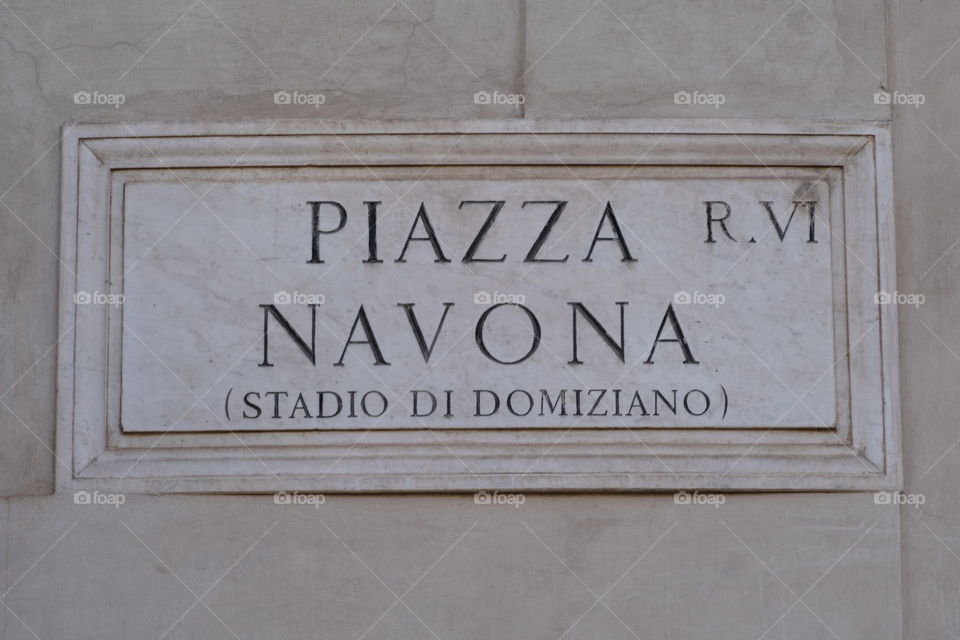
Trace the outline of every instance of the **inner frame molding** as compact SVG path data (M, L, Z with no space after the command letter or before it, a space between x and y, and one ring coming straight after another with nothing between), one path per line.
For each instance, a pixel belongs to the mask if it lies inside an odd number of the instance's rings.
M768 491L897 489L901 483L897 305L875 303L876 293L896 291L890 139L888 127L858 124L672 120L585 121L505 121L377 122L264 121L245 123L154 123L131 125L69 125L63 129L60 304L57 420L58 490L149 492L269 492L283 490L334 492L453 492L496 490L550 492L711 490ZM173 182L213 169L220 175L243 171L294 174L321 170L344 175L428 175L441 180L478 172L495 180L547 171L556 176L635 172L641 175L694 174L774 178L815 173L829 184L832 265L837 422L829 428L783 428L772 424L739 428L699 428L689 425L660 428L437 428L273 430L125 429L121 426L123 311L117 306L76 304L78 292L123 293L124 190L126 185L161 180Z

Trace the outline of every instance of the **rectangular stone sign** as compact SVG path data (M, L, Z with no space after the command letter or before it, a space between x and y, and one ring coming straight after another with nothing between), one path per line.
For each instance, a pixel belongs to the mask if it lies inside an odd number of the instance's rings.
M831 245L842 240L830 234L830 185L817 169L771 176L764 171L580 171L572 178L563 166L523 173L468 169L417 179L412 172L351 170L195 171L176 178L153 171L126 182L123 196L123 318L121 426L127 432L165 431L468 428L836 427L839 377L834 374L835 342ZM775 385L778 378L807 393L803 400Z
M357 124L289 124L80 126L65 131L60 364L60 445L72 458L61 486L99 485L163 491L312 489L334 491L497 489L567 490L877 488L898 482L895 311L879 294L894 289L887 131L867 126L760 126L744 130L693 122Z

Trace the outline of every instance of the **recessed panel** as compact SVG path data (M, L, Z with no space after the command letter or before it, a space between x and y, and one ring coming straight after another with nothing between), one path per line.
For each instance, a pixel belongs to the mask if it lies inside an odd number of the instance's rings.
M831 188L822 169L768 171L693 167L645 171L623 167L595 170L548 167L511 171L460 169L418 179L422 172L399 171L262 169L167 172L126 172L117 232L123 232L122 424L124 432L217 430L641 428L834 428L837 423L834 277L830 250L838 230L831 229Z

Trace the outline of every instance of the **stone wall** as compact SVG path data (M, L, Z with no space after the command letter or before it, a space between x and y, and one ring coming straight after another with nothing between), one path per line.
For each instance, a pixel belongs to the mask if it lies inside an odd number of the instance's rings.
M3 493L0 638L444 638L936 638L960 634L960 534L956 485L960 462L953 382L960 373L959 301L950 276L959 257L960 218L954 215L960 147L957 120L960 8L947 0L628 3L621 0L282 2L204 0L157 3L102 0L69 3L11 0L0 8L0 259L2 266L0 393L0 489ZM269 496L126 496L122 505L75 505L72 495L53 495L55 467L70 460L54 454L57 309L60 129L67 122L213 121L288 118L684 118L893 121L899 290L926 294L925 305L900 311L905 492L925 495L922 507L877 505L870 493L729 494L722 506L676 506L671 495L528 495L522 506L475 505L471 495L329 496L318 506L278 507ZM277 90L322 91L324 105L276 105ZM924 94L922 106L878 104L873 94L882 90ZM677 91L723 94L722 105L676 105ZM524 95L523 105L475 104L477 91ZM122 106L76 104L74 95L83 92L122 96Z

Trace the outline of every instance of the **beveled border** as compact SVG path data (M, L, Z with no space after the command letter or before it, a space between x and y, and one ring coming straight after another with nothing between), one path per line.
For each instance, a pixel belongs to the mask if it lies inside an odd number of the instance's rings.
M488 489L540 491L791 490L869 490L898 488L901 479L896 306L872 304L875 291L895 291L895 276L889 130L884 125L672 120L564 121L502 121L382 122L279 121L228 124L194 123L66 126L63 139L61 259L77 273L61 268L60 306L61 340L58 363L58 449L69 454L71 473L58 469L57 490L87 489L138 492L264 492L284 489L336 492L470 491ZM157 447L155 438L141 435L143 446L112 447L107 440L106 401L110 339L108 309L73 305L76 290L110 290L110 174L116 169L301 166L430 166L441 161L446 165L726 165L841 168L843 175L843 217L847 241L847 334L857 342L849 355L852 427L849 439L779 429L759 436L755 430L631 430L431 431L325 432L322 446L285 435L282 445L269 434L241 434L227 447L220 436L181 434ZM864 277L854 258L878 277Z

